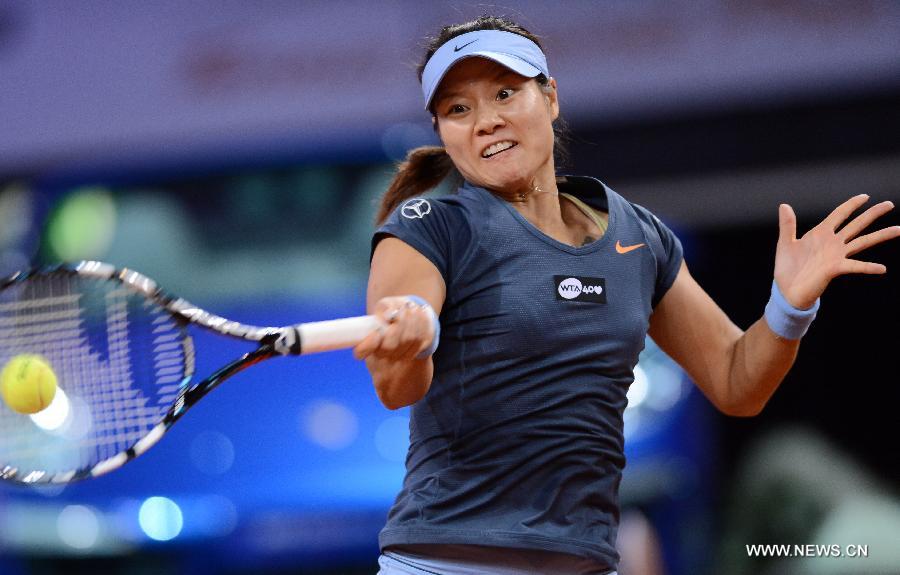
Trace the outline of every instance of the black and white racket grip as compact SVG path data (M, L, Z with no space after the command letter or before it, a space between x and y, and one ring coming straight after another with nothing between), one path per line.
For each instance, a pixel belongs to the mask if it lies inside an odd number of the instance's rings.
M354 347L370 334L383 326L383 322L374 315L355 317L306 323L283 329L274 346L276 352L286 355L302 355Z

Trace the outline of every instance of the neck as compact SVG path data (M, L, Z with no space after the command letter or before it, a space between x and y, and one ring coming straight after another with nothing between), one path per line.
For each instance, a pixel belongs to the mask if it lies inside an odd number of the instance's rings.
M601 228L598 222L586 214L574 203L560 197L555 178L547 189L540 185L533 186L532 190L523 199L510 203L518 212L536 227L548 235L564 243L578 247L594 241L603 235L605 228Z
M535 178L530 185L522 189L518 190L512 202L513 206L528 219L537 225L562 223L562 215L560 207L559 194L555 174L551 174L542 178Z
M541 201L541 199L551 198L555 199L558 194L556 175L553 161L551 159L538 170L528 182L517 189L515 189L513 195L509 198L516 203L523 202L527 204L535 200Z
M528 180L521 180L514 185L502 190L493 188L489 185L474 183L482 186L511 204L521 213L533 222L537 220L546 221L560 221L561 217L559 205L558 189L554 165L552 160L545 164Z
M529 203L534 201L538 201L542 198L547 197L554 197L558 195L558 189L555 179L548 183L543 183L533 182L527 187L516 192L514 200L520 202Z

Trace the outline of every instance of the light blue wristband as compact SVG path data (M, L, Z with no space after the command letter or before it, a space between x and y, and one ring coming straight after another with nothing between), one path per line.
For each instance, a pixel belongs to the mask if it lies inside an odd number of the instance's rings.
M417 359L424 359L432 355L436 350L439 344L440 332L440 322L438 317L431 305L427 301L420 297L415 295L405 295L407 299L423 307L429 314L432 320L433 338L430 345L416 356Z
M764 316L771 330L784 339L795 340L802 338L815 318L820 305L820 301L818 297L813 306L805 310L801 310L794 307L785 299L775 281L773 280L770 299L766 306Z

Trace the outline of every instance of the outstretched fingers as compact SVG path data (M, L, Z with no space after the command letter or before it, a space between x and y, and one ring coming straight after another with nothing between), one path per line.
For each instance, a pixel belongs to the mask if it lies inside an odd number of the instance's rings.
M900 237L900 226L892 226L858 237L847 243L848 250L846 255L851 256L870 247L895 238Z
M867 262L851 259L845 259L841 264L839 271L839 275L848 274L884 274L887 270L886 266L882 264L871 262Z
M868 201L869 197L866 193L852 197L835 208L825 219L822 223L827 226L833 231L837 230L850 216L854 212Z
M864 212L846 224L837 234L842 237L847 244L877 219L890 211L894 208L894 204L889 201L884 201L870 207Z

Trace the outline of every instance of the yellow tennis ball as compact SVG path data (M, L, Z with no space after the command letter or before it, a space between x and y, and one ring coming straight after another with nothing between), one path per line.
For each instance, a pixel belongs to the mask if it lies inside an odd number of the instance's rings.
M33 414L45 409L52 401L55 396L57 388L57 379L56 375L45 359L38 355L26 354L21 354L14 357L6 363L0 375L0 394L7 406L14 411L24 414Z

